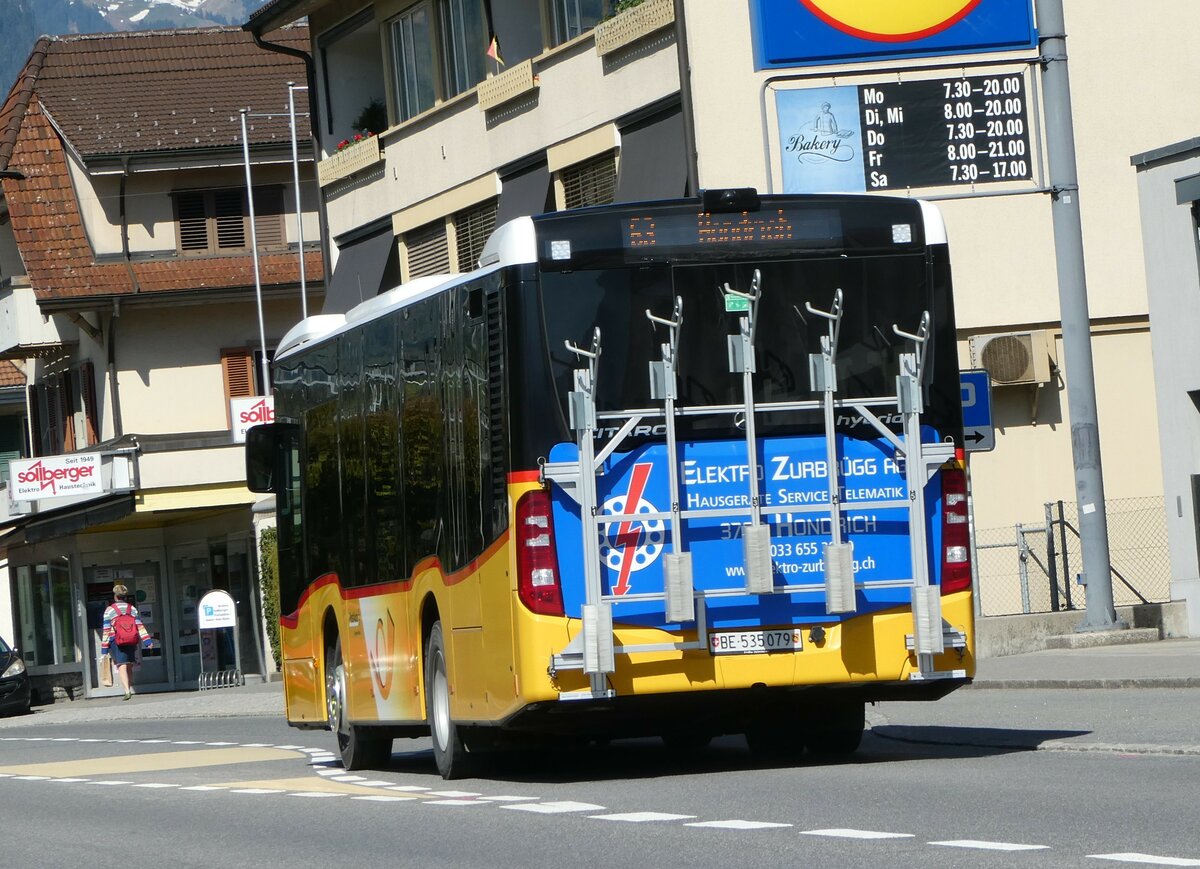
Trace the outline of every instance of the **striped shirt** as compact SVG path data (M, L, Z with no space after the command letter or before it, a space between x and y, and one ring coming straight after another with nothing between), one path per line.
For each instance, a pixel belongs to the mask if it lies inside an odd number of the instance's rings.
M151 648L153 641L149 633L141 620L136 607L126 602L118 601L109 605L104 612L103 619L103 629L101 641L101 649L107 651L111 643L115 643L115 637L112 624L117 615L131 614L136 621L139 635L139 640L144 648Z

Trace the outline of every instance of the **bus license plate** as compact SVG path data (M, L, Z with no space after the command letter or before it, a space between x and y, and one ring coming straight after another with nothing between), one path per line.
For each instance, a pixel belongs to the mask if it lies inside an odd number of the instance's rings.
M709 642L710 652L714 655L745 654L760 654L773 652L798 651L802 650L802 633L800 629L778 629L772 630L709 633Z

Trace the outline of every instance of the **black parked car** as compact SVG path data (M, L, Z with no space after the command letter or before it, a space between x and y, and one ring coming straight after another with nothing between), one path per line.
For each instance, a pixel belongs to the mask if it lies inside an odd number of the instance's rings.
M9 714L24 714L30 712L31 702L31 691L29 677L24 663L17 650L9 646L4 639L0 636L0 715Z

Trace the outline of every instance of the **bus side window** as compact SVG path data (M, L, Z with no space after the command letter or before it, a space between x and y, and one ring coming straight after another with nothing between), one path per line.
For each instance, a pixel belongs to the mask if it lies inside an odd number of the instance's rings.
M409 574L421 559L437 554L441 533L440 492L445 475L444 462L443 411L438 380L439 370L438 362L440 333L439 299L428 299L411 307L402 323L401 350L403 388L401 465L404 484L405 574Z
M375 582L390 582L405 577L404 568L402 523L404 506L400 451L401 447L400 422L402 391L398 379L397 320L394 316L367 323L364 330L363 363L365 437L367 544L367 564Z

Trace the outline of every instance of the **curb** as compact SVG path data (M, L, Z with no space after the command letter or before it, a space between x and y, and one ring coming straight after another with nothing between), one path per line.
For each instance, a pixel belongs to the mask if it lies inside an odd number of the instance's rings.
M977 678L966 688L974 690L1007 689L1200 689L1200 677L1149 677L1078 679L1005 679L983 680Z
M1159 755L1200 757L1200 745L1170 745L1143 743L1131 743L1073 742L1066 740L1048 740L1043 742L995 741L964 739L941 739L923 738L891 731L904 731L916 729L909 725L892 725L881 721L877 724L872 724L868 732L881 739L908 744L980 749L1011 752L1026 751L1046 751L1135 755Z

